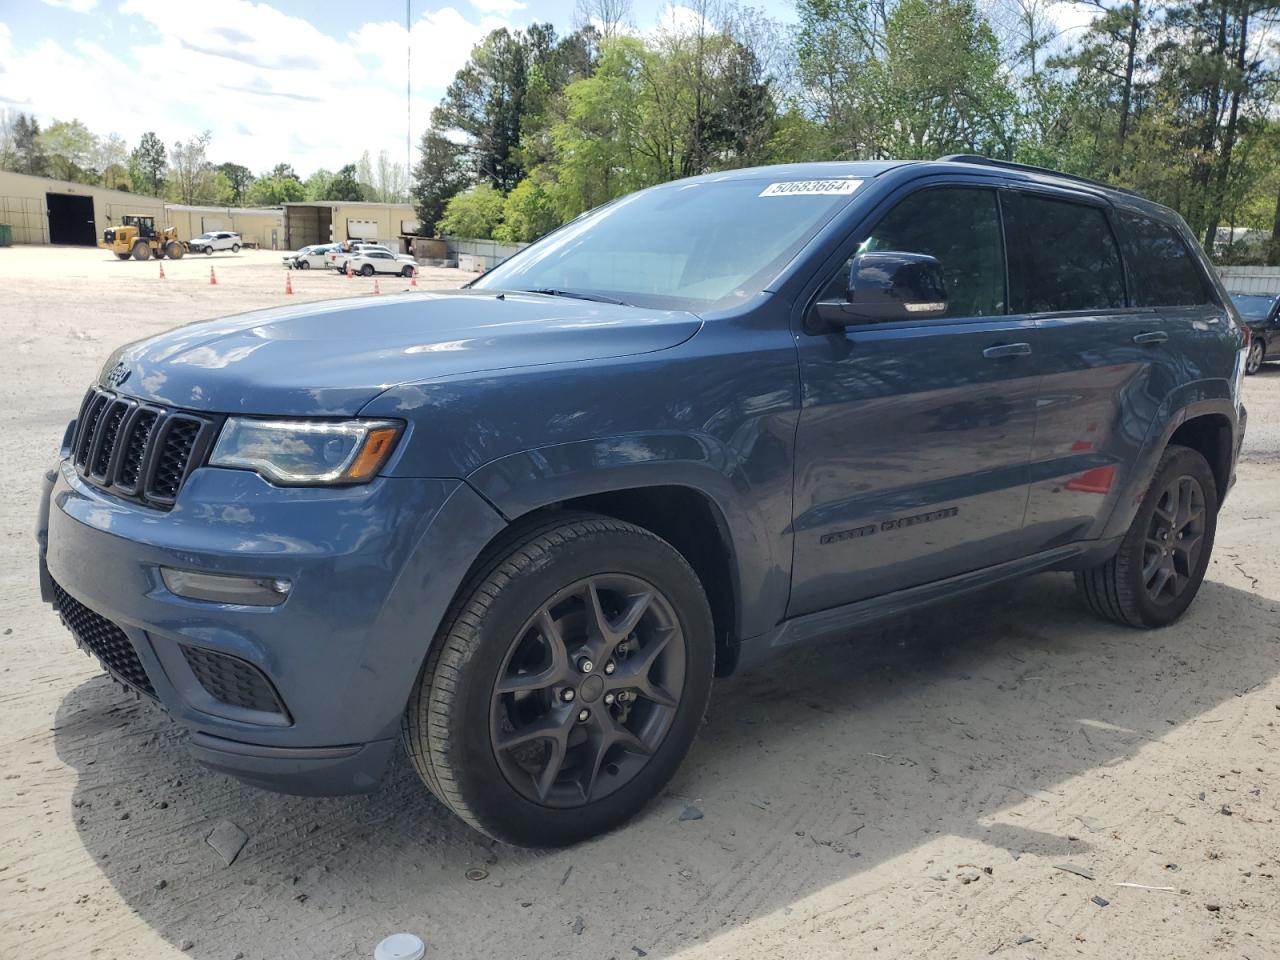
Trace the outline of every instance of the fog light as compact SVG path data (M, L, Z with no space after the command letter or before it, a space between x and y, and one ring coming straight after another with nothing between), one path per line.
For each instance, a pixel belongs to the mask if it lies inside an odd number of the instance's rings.
M283 603L291 589L290 580L278 578L256 578L215 574L166 568L162 567L160 571L164 584L169 591L184 598L221 603L260 606L274 606Z

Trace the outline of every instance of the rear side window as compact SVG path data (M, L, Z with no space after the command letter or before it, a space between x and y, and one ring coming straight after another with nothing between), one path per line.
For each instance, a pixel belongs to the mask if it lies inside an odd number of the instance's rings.
M1125 306L1124 276L1119 250L1103 209L1093 206L1011 192L1003 200L1008 233L1012 308L1014 313L1033 313L1105 309Z
M1125 252L1135 280L1134 305L1152 307L1198 305L1213 303L1212 293L1179 232L1170 225L1145 216L1127 211L1119 211L1118 217L1124 237Z

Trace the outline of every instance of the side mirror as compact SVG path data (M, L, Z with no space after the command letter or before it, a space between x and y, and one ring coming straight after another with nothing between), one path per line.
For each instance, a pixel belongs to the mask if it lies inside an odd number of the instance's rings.
M840 325L934 318L944 316L948 305L946 291L939 260L929 255L891 251L875 251L858 254L852 261L845 300L819 301L816 305L818 315L825 321Z

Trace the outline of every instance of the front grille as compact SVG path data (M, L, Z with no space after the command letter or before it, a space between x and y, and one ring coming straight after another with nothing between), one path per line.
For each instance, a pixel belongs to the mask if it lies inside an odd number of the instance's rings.
M79 646L94 656L111 676L132 688L155 699L156 693L133 646L119 627L73 598L56 581L53 585L56 608Z
M287 715L284 706L271 682L257 667L240 658L202 648L184 645L180 649L197 680L214 699L226 704L250 710Z
M162 510L170 509L189 473L203 461L216 432L217 422L212 418L145 403L95 387L89 390L81 407L72 444L72 458L78 474L89 483L120 496Z

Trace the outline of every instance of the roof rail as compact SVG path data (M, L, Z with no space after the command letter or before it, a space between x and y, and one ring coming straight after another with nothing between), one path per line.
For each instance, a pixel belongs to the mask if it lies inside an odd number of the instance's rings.
M947 162L968 163L1021 171L1055 177L1072 181L1141 198L1141 194L1131 189L1109 184L1093 179L1063 172L1044 167L1003 160L972 154L949 154L938 158L939 162Z

